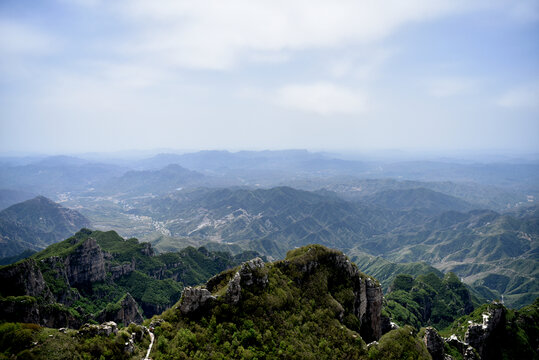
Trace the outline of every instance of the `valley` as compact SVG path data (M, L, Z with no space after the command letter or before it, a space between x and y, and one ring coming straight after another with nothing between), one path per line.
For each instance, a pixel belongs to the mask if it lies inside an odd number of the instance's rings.
M336 160L317 153L271 152L251 153L205 152L181 155L164 155L119 165L91 163L83 159L57 157L23 165L4 165L4 172L18 175L17 184L0 178L0 187L11 188L0 192L6 205L37 192L44 194L12 205L0 212L1 280L10 285L0 290L1 314L0 337L29 335L39 346L32 350L24 346L18 350L55 358L51 349L61 338L71 350L93 356L104 352L87 344L100 344L127 359L150 351L150 358L193 358L201 347L226 357L266 355L308 358L314 354L353 354L351 358L380 358L401 352L393 346L399 341L414 349L414 357L429 359L428 336L447 336L450 328L463 332L462 319L483 308L482 316L492 310L484 305L502 303L508 325L513 317L535 312L539 289L539 216L533 199L538 190L530 178L539 179L537 164L518 167L494 165L487 173L500 172L485 182L480 167L425 163L410 171L401 164L387 164L383 171L375 164ZM445 338L445 351L463 358L468 349ZM69 340L48 328L63 328L77 340ZM504 171L525 171L527 177L521 181ZM465 330L458 340L469 345L475 341ZM513 354L514 348L504 341L500 351ZM80 174L97 170L81 185ZM47 175L40 184L33 179L44 171ZM530 355L530 345L521 345L522 354ZM18 323L31 323L44 328L28 328ZM47 180L53 173L63 181ZM430 175L439 170L445 179ZM188 339L198 338L196 348ZM478 353L492 350L475 347ZM264 320L273 315L275 322Z

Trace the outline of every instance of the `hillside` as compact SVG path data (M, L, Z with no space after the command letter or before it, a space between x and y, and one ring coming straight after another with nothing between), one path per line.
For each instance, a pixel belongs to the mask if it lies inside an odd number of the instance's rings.
M408 263L423 262L443 272L453 272L478 291L481 296L491 300L499 299L503 294L509 306L519 307L532 302L539 293L536 252L539 244L538 214L531 210L521 210L510 215L487 210L455 211L460 208L469 208L469 204L458 199L425 189L386 191L368 197L369 201L355 203L343 200L331 192L308 192L286 187L268 189L204 189L179 191L159 198L134 200L129 202L131 215L145 216L159 222L169 233L154 239L156 245L169 249L179 248L184 244L194 243L220 247L251 249L276 259L282 258L288 249L311 243L317 243L341 249L355 259L357 255L366 254L381 257L393 263ZM377 272L382 282L391 281Z
M472 209L472 205L461 199L425 188L412 188L414 189L396 190L387 190L378 192L362 199L363 202L388 209L405 211L410 210L416 210L433 214L440 214L449 211L464 211Z
M147 333L152 332L155 338L150 354L152 359L268 359L279 358L304 359L430 359L479 359L525 358L536 359L538 303L517 311L509 310L498 304L483 305L471 313L469 293L452 273L442 279L433 273L415 278L407 275L398 276L392 285L389 296L384 301L380 284L373 278L364 274L341 252L318 245L309 245L288 252L285 259L271 263L255 258L214 276L203 286L185 288L178 303L160 315L144 321L146 327L133 324L124 327L108 322L98 325L85 324L79 330L42 328L33 324L3 323L0 327L0 354L8 357L46 359L89 358L140 359L151 342ZM122 254L121 248L152 249L129 239L122 245L114 240L114 234L84 231L77 235L82 239L87 235L95 236L103 247L109 248L114 259ZM70 242L59 244L31 260L44 258L53 253L63 256L71 251ZM4 307L15 301L21 306L33 302L32 296L1 298ZM425 322L435 322L436 316L443 316L440 326L451 325L439 333L431 327L418 329ZM108 304L104 313L117 312L118 306ZM121 306L133 300L128 294L121 299ZM418 318L430 312L429 320ZM392 324L389 320L396 320L402 327ZM55 311L61 311L63 307L57 306Z
M285 187L269 189L231 189L182 191L160 198L131 202L133 214L144 215L163 222L172 235L178 237L189 237L203 244L207 242L238 243L247 249L251 249L277 258L285 255L288 249L314 242L340 248L348 248L360 237L367 237L381 232L374 227L387 220L378 210L363 209L359 210L357 206L333 196L327 196ZM371 218L379 224L371 222Z
M356 252L360 254L365 252L383 257L394 262L411 262L424 261L444 272L454 272L468 284L480 291L484 297L490 300L500 299L502 294L508 306L519 307L532 302L539 294L539 274L537 268L537 253L539 246L539 236L538 217L533 214L518 218L489 211L480 211L476 210L467 213L447 212L419 226L397 229L381 236L372 238L349 252L353 256Z
M78 212L74 210L66 208L42 196L39 196L34 198L12 206L0 212L0 257L14 256L26 250L40 250L53 243L61 240L73 234L81 228L89 226L90 221Z
M401 357L405 354L417 359L428 359L429 355L421 341L410 334L410 329L395 330L382 338L381 319L382 290L375 280L363 274L339 252L316 245L310 245L289 252L285 260L266 264L256 259L211 279L204 288L186 289L178 306L153 319L158 345L151 354L153 359L178 358L251 358L348 359ZM379 339L379 344L367 348L366 343Z
M95 163L82 159L64 156L53 156L23 165L16 164L12 165L0 164L0 188L4 188L29 192L53 197L59 194L87 192L92 190L96 186L105 182L109 179L122 175L127 169L121 166L99 163Z
M178 165L170 164L158 170L129 171L119 177L112 178L101 187L98 188L98 191L115 194L133 194L137 195L152 194L165 194L182 188L188 186L198 186L209 182L208 178L202 174L194 171L188 170Z
M221 252L210 252L203 248L187 248L177 253L166 253L155 255L149 243L140 243L135 239L123 239L114 232L103 232L84 229L71 238L51 246L18 263L0 268L0 278L5 285L0 291L0 295L4 308L0 311L2 320L29 322L55 327L78 327L88 320L113 320L127 324L132 321L141 322L143 316L150 316L162 312L178 300L184 286L198 284L205 281L211 276L257 255L256 253L242 253L235 256ZM57 309L57 315L49 314L51 309ZM26 299L21 304L20 299Z
M34 198L36 194L32 194L28 192L15 190L4 189L0 189L0 211L8 207L21 202Z

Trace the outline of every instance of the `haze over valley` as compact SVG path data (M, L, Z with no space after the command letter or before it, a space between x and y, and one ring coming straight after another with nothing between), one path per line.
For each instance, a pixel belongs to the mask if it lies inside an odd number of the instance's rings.
M409 359L442 360L539 359L539 41L539 3L535 0L462 1L458 0L414 1L202 1L4 0L0 6L0 359L126 359Z

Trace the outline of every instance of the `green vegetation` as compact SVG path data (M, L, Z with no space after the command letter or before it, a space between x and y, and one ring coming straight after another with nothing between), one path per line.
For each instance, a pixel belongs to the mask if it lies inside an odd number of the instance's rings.
M243 261L257 256L255 252L245 252L234 256L225 252L211 252L202 247L197 249L189 247L175 253L166 253L155 255L149 243L139 243L137 239L123 239L114 231L105 232L83 229L67 240L52 245L32 256L43 276L46 286L57 302L65 304L65 309L80 322L93 318L103 310L111 311L125 295L128 291L140 306L147 317L161 312L179 300L184 285L196 285L204 282L217 273L238 264ZM95 239L105 259L104 267L108 270L103 280L78 284L70 284L65 259L70 256L75 256L77 250L90 238ZM47 304L51 300L42 298L45 294L36 297L39 304ZM78 260L74 259L74 266L78 266ZM17 265L5 266L5 270ZM10 297L0 299L7 302Z
M443 329L459 317L470 313L474 308L470 293L454 274L450 273L441 278L435 273L430 273L426 275L420 275L415 278L410 275L403 274L396 276L385 299L385 312L391 319L400 325L412 325L418 329L423 326L432 326L438 329Z
M104 335L83 335L75 330L67 330L63 332L54 329L44 328L34 324L16 323L0 323L0 359L36 359L59 360L88 360L99 359L122 360L142 358L149 343L149 336L143 336L144 332L141 327L134 324L108 336ZM133 342L132 348L125 345L130 343L131 334L137 334L138 340Z
M65 208L41 195L32 199L11 206L4 210L0 211L0 238L2 238L2 245L0 248L0 257L12 257L12 259L5 259L4 263L13 260L18 261L17 256L24 252L40 250L53 243L71 235L81 228L90 225L89 220L77 211Z
M386 334L377 346L368 349L360 334L362 325L352 312L354 294L352 290L352 279L344 275L329 259L340 253L320 246L312 245L288 252L286 260L270 264L254 272L254 277L259 279L267 276L268 282L266 287L255 286L242 288L240 302L234 306L220 297L214 307L207 311L191 316L185 316L175 307L167 311L160 317L163 321L155 330L157 345L152 354L152 359L272 359L276 358L297 359L373 359L392 358L429 359L425 348L418 338L410 334L410 329L400 329ZM220 276L220 283L212 287L213 294L223 294L234 271L228 271Z
M441 334L447 336L451 334L456 334L459 339L464 340L466 331L470 321L481 324L483 321L483 314L487 313L491 310L496 308L504 310L500 326L494 330L487 343L489 358L496 359L539 359L539 354L536 352L539 345L539 298L537 298L534 303L519 310L508 309L499 303L493 304L486 304L478 308L471 313L456 320L446 329Z
M423 359L427 360L432 358L431 357L422 341L418 341L413 328L409 326L405 326L396 330L391 331L383 336L378 343L368 349L368 359L409 360L418 360Z

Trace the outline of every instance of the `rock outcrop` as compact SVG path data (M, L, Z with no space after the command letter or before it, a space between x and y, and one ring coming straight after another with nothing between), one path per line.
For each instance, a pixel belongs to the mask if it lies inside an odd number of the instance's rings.
M135 261L136 260L132 259L131 263L128 263L114 266L110 266L109 271L110 271L112 280L118 279L119 278L125 275L127 275L134 271L135 271L136 266L135 265Z
M303 281L302 278L307 277L321 267L326 267L331 269L333 276L330 282L335 284L344 282L349 283L353 289L354 295L353 307L352 312L361 321L361 329L360 333L364 341L368 343L379 339L382 334L382 326L381 315L383 296L381 285L371 278L361 273L356 266L342 252L326 249L321 251L319 246L312 246L302 256L302 261L286 260L276 264L284 268L293 267L299 272L299 282Z
M503 323L505 319L505 315L506 309L502 306L493 306L485 313L483 313L483 320L481 324L471 323L468 327L468 329L465 335L465 342L477 350L482 360L486 360L495 356L495 354L490 354L489 347L490 344L493 340L497 331Z
M398 329L399 327L396 323L392 322L390 318L386 316L382 315L381 318L381 331L382 335L392 330Z
M91 324L85 324L79 329L79 334L86 337L103 336L108 336L112 334L117 334L118 330L117 324L113 321L109 321L99 325Z
M255 286L261 288L267 287L268 281L268 276L263 271L265 266L263 260L258 257L242 264L240 268L229 282L225 297L228 302L232 304L237 304L241 298L241 291L242 287L248 287Z
M444 346L444 342L443 340L434 328L428 326L425 330L425 334L423 338L423 342L424 342L433 360L444 360L445 356Z
M106 276L104 256L102 250L94 238L89 238L77 247L77 249L66 257L65 262L69 283L73 286L89 284L90 283L104 280Z
M0 296L21 296L26 295L36 297L41 297L47 301L52 299L52 295L44 280L43 275L36 262L34 259L27 259L27 260L5 267L0 272L0 283L2 284L0 288Z
M187 287L183 289L181 301L179 308L182 314L187 315L195 315L205 309L211 306L216 297L212 295L210 291L204 288L199 288Z
M137 303L130 293L126 293L126 294L119 304L119 308L112 311L103 310L97 317L97 321L103 322L108 321L113 321L117 323L121 323L126 326L131 323L141 324L143 320L143 317L139 310L138 304Z

